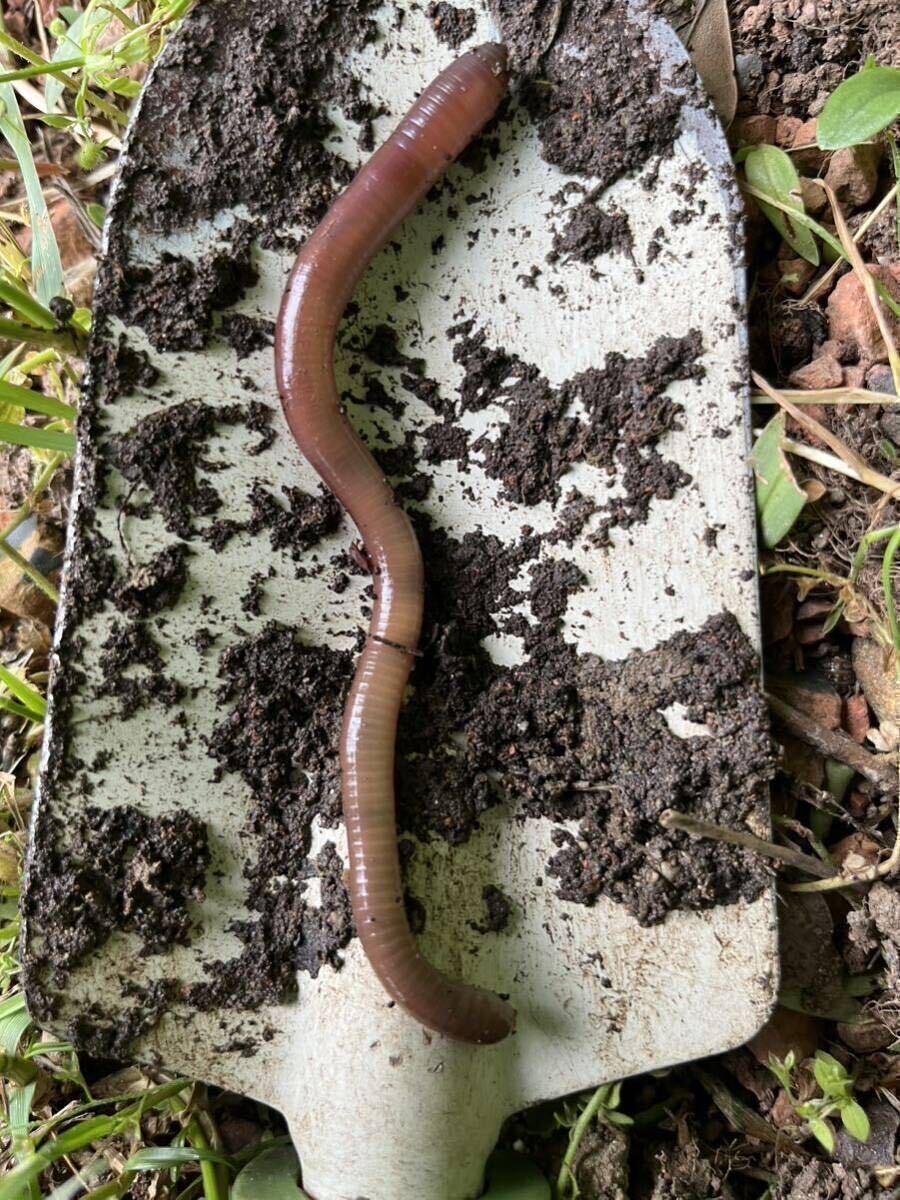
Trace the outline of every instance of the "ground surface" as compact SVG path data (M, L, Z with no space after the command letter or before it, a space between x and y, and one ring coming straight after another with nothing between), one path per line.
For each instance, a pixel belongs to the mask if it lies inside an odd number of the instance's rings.
M575 1157L582 1198L776 1197L780 1200L853 1200L900 1193L897 1153L900 1071L900 900L890 877L870 887L805 896L787 891L782 895L783 1002L770 1026L752 1044L712 1062L626 1083L618 1100L583 1134ZM848 776L840 772L841 732L885 763L896 762L900 703L889 654L875 638L887 618L878 555L863 571L834 624L835 578L846 579L863 534L897 521L882 492L861 486L833 470L800 460L793 465L811 500L787 538L763 557L763 567L800 567L816 575L770 574L763 581L769 691L796 715L776 725L783 751L774 796L781 841L859 871L879 861L894 840L894 796L885 774ZM884 146L836 161L816 151L811 126L831 90L871 52L882 62L900 62L900 6L820 0L738 0L729 6L741 95L732 133L733 144L777 144L789 150L805 180L828 177L854 229L873 210L893 182ZM865 387L878 392L894 391L886 354L851 275L807 299L814 273L789 250L751 202L748 227L753 365L776 385L797 388ZM822 1095L811 1066L816 1051L827 1051L848 1069L873 1131L866 1145L841 1132L832 1151L824 1151L796 1111L799 1104ZM818 420L882 475L899 479L900 418L888 405L822 406L813 409ZM38 590L18 583L3 601L8 617L3 629L10 661L29 651L28 677L42 684L52 613ZM504 1140L528 1152L555 1178L578 1105L525 1115L512 1121ZM199 1104L207 1135L232 1154L254 1145L278 1120L226 1095ZM889 271L899 261L895 204L890 203L861 242L866 258ZM26 784L34 741L27 724L8 714L2 765ZM61 1068L70 1059L48 1057L40 1112L46 1116L74 1102L78 1089ZM139 615L178 588L178 564L168 563L159 578L125 591L121 602ZM41 507L40 540L52 547L65 520L65 479L61 473ZM13 510L29 489L27 450L5 455L6 503ZM623 230L574 227L562 252L579 252L594 239L614 243ZM441 3L429 11L449 43L465 35L465 18ZM107 1194L177 1196L162 1179L141 1174L130 1189ZM793 1051L798 1063L789 1094L765 1063ZM28 7L8 6L7 23L21 37L35 39L33 15ZM66 267L82 279L90 247L73 235L66 244ZM99 1093L110 1084L111 1064L82 1057L81 1070ZM827 224L831 217L812 183L805 184L806 206ZM164 893L176 938L182 893ZM678 20L690 20L691 4L681 0L661 6ZM616 158L616 146L596 145L593 170ZM143 1137L167 1142L174 1131L162 1118ZM560 154L577 152L551 124L547 135ZM105 869L119 891L131 884L110 862ZM223 281L214 274L199 284L209 297ZM102 183L81 190L84 199L103 198ZM143 933L145 912L138 903L130 918ZM135 826L128 834L140 847L148 832ZM619 1125L610 1112L625 1113L634 1124ZM117 369L140 372L140 363L124 362Z

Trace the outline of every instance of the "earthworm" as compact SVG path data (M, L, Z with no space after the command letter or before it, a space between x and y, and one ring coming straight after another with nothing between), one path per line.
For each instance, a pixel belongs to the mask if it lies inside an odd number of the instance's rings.
M340 404L334 373L334 346L338 323L367 265L455 159L495 113L508 84L505 47L487 43L459 57L428 86L386 142L370 158L301 248L282 300L275 341L278 386L287 420L302 453L357 524L373 579L375 599L370 625L345 708L341 740L342 800L349 845L349 890L355 922L367 959L389 995L422 1025L460 1041L478 1044L496 1043L512 1031L516 1013L494 993L449 980L420 953L406 918L397 842L394 788L395 748L398 717L417 647L423 619L424 565L416 534L377 463L352 428Z

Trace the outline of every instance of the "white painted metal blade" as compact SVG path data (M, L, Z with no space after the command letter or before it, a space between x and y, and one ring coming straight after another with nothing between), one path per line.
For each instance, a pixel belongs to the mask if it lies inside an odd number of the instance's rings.
M552 886L536 887L553 849L549 820L514 821L500 808L488 812L476 837L456 848L436 841L418 849L412 869L412 891L427 898L429 920L421 941L428 956L458 978L509 993L520 1017L516 1036L493 1048L469 1048L426 1033L387 1000L354 939L340 969L299 975L297 1002L250 1013L225 1009L202 1013L176 1001L134 1045L134 1056L258 1098L285 1112L300 1155L305 1189L318 1200L458 1200L478 1194L485 1161L505 1118L526 1106L607 1081L724 1051L752 1037L770 1012L776 985L776 934L772 891L749 903L673 913L661 924L643 928L622 906L602 897L591 908L562 901ZM511 287L511 263L524 257L515 229L531 226L527 262L544 263L562 219L557 197L569 178L542 158L536 131L523 116L504 124L499 154L481 182L487 198L470 206L456 229L433 204L416 215L368 272L356 298L369 324L416 315L423 339L403 345L451 395L463 375L444 332L463 310L478 312L490 342L535 363L553 384L602 361L611 350L638 356L660 335L703 329L705 378L670 388L686 404L681 428L665 435L664 452L687 470L695 482L668 501L654 501L648 521L614 537L612 551L572 550L589 583L565 632L581 648L618 660L728 609L758 644L754 510L746 457L748 431L742 270L734 255L739 205L724 137L713 116L689 94L674 154L615 184L606 198L629 213L640 274L624 254L545 267L540 288ZM214 859L192 943L147 957L134 935L117 931L69 973L52 1022L64 1033L86 1012L112 1023L136 1006L120 981L202 980L206 962L240 953L230 922L247 916L242 868L255 843L245 830L250 791L234 774L216 782L202 741L183 745L182 732L151 707L122 722L95 688L98 658L116 612L109 609L80 622L77 667L85 673L68 720L68 754L90 765L101 752L108 763L89 802L110 808L127 801L153 816L183 806L208 824ZM201 595L214 595L225 627L252 632L273 618L350 649L361 623L361 578L336 597L324 576L296 581L290 562L249 539L235 538L219 552L194 539L188 589L167 618L164 659L193 690L185 708L200 735L213 728L217 655L239 636L227 631L207 658L192 649ZM221 338L198 352L157 352L138 327L116 325L93 344L92 358L122 331L161 371L156 388L100 405L109 428L122 433L153 409L196 397L220 406L248 399L240 376L254 375L265 401L278 409L270 347L241 362ZM374 122L377 143L449 57L420 6L403 0L400 29L391 4L378 15L381 38L350 56L384 114ZM557 519L547 505L525 511L499 498L499 485L475 465L464 476L447 461L427 468L436 480L428 511L456 537L477 527L509 540L526 521L541 533ZM244 518L247 487L263 468L275 493L288 484L315 491L317 480L280 425L281 435L262 463L239 452L248 437L223 430L212 443L230 464L214 478L229 517ZM153 264L165 250L200 259L236 214L225 212L173 236L143 232L130 243L131 257ZM260 280L236 310L273 320L293 256L287 251L255 248ZM480 918L482 887L499 882L517 906L514 934L473 940L468 923ZM126 541L141 562L172 540L156 515L128 523ZM87 799L77 776L40 800L42 814L66 821ZM690 164L702 164L692 204L705 218L673 224L673 188ZM686 56L668 26L636 13L651 44L674 74ZM248 617L240 606L250 573L276 565L262 617ZM128 486L114 477L97 519L119 556L116 503ZM135 122L151 122L177 36L147 85ZM335 113L342 153L354 168L366 159L345 116ZM392 429L397 439L435 418L412 401ZM470 43L498 37L485 0L470 0L478 18ZM316 550L323 560L346 549L355 533L347 521ZM606 485L579 466L571 480L606 499ZM42 932L39 914L29 919L29 956L40 956ZM661 227L669 249L651 261L646 248ZM486 228L475 254L467 248L466 229ZM126 149L120 170L125 178L141 168ZM114 203L106 236L108 248L119 231ZM247 1058L241 1040L267 1030ZM427 252L438 233L447 239L441 257ZM565 294L553 298L547 284L564 276ZM170 170L191 147L177 139ZM703 538L711 520L721 530L716 540ZM187 20L205 20L210 0Z

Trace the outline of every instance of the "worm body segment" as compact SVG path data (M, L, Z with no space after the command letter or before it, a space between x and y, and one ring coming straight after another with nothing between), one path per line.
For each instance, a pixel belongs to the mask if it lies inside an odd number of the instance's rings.
M461 56L433 81L324 217L298 255L281 305L275 347L278 384L285 415L302 453L349 513L360 533L373 576L375 600L367 641L359 659L344 715L341 745L342 799L349 842L351 899L355 921L366 955L388 993L422 1024L457 1040L478 1044L496 1043L514 1029L514 1009L493 993L451 981L435 969L419 951L405 915L395 824L394 771L397 720L421 631L425 572L416 534L379 467L342 412L334 376L334 341L341 316L368 264L442 174L494 114L507 86L505 48L489 43Z

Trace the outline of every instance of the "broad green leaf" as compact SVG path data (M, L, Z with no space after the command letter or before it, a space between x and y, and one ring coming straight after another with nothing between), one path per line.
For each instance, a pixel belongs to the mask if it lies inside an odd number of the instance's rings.
M0 663L0 683L4 684L13 695L27 708L40 717L45 717L47 710L47 704L45 699L33 688L22 679Z
M231 1188L231 1200L306 1200L305 1194L298 1186L299 1164L296 1152L291 1144L280 1144L262 1150L237 1175Z
M809 1130L825 1149L829 1153L833 1153L835 1148L835 1135L830 1125L824 1120L820 1118L811 1116L808 1119Z
M862 1142L867 1142L871 1132L870 1122L864 1109L855 1101L851 1101L841 1107L840 1114L841 1120L848 1134L856 1140Z
M483 1200L550 1200L551 1194L550 1185L538 1167L529 1159L523 1155L509 1151L496 1151L490 1158L487 1169L487 1189L483 1196Z
M75 453L76 443L74 434L63 431L33 428L29 426L17 425L0 421L0 441L71 455Z
M830 150L853 146L873 138L900 116L900 68L872 66L845 80L829 98L818 120L817 135L820 148Z
M783 150L771 145L764 144L755 147L746 157L744 164L747 180L750 185L779 203L801 214L805 213L800 193L800 179L792 160ZM818 244L810 230L804 225L791 219L790 214L760 200L762 210L787 243L803 258L814 265L818 265L820 260Z
M783 447L785 436L785 413L781 410L771 420L754 445L751 457L756 483L756 502L763 542L767 549L776 546L790 531L807 502L807 495L795 479Z
M63 272L58 248L43 193L41 182L36 169L29 140L21 116L13 84L1 84L0 89L0 105L4 109L0 120L0 130L12 149L20 168L25 188L32 231L31 267L33 284L38 299L45 307L55 297L63 293Z
M125 1171L161 1170L206 1161L230 1165L229 1159L210 1150L200 1149L185 1146L179 1147L148 1147L133 1154L128 1160L125 1166Z
M22 1037L31 1024L31 1020L26 1008L24 993L18 992L10 996L0 1007L0 1050L8 1054L16 1054Z

